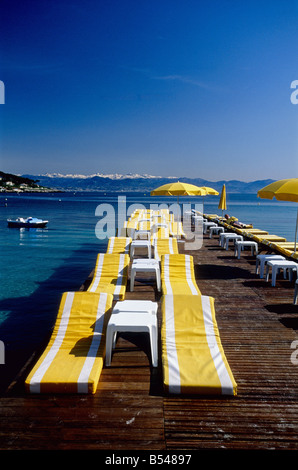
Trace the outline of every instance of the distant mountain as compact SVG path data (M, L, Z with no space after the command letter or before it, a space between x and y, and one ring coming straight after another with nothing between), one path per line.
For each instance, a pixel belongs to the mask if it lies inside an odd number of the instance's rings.
M93 191L116 192L149 192L161 185L177 180L193 184L199 186L206 186L211 187L220 192L225 182L227 192L234 193L256 193L258 190L274 181L270 179L264 180L259 180L251 182L245 182L237 180L232 180L228 181L224 180L215 182L199 178L191 178L181 177L183 178L133 174L125 175L105 175L101 174L89 175L72 175L50 174L42 175L21 175L25 178L29 178L39 182L38 184L58 190L69 191Z

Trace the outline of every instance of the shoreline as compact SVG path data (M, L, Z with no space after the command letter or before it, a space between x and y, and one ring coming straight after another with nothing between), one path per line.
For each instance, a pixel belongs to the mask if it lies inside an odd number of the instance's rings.
M47 193L60 192L58 193L64 192L64 191L56 189L33 189L29 190L30 189L26 190L2 190L1 189L0 194L20 194L31 193L29 194L38 193Z

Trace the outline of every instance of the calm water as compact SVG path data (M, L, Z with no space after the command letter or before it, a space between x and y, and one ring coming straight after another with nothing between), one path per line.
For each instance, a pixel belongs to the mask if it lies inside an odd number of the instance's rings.
M1 280L0 287L0 339L5 342L6 347L15 347L24 343L37 344L49 330L55 319L62 292L79 288L94 267L97 253L106 249L107 241L96 238L95 227L100 218L94 214L99 204L112 204L117 217L118 205L118 194L82 193L56 193L58 194L24 195L0 195L0 229L1 247L0 270ZM226 213L238 217L240 221L253 224L257 228L265 229L273 234L285 236L289 241L294 241L297 205L293 203L270 201L258 199L255 195L239 195L233 194L227 196L228 207ZM20 217L32 216L49 220L48 228L44 229L15 229L7 227L6 219ZM121 194L122 202L126 196L126 209L132 204L140 203L148 207L152 204L171 204L176 202L176 198L153 197L139 194ZM219 197L210 196L204 199L204 212L221 214L218 208ZM202 203L202 198L180 198L180 203Z

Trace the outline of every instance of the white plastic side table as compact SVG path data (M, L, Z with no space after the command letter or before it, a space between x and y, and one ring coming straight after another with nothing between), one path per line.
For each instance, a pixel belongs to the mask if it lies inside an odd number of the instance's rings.
M220 235L221 241L221 246L226 248L228 251L230 239L231 240L233 240L235 245L236 240L243 241L243 236L233 233L224 233Z
M284 280L286 277L286 272L288 269L289 273L289 278L291 281L292 277L292 272L295 271L297 272L298 265L296 262L287 260L271 260L267 262L266 275L266 281L270 280L269 279L269 272L270 266L272 269L272 286L275 286L277 273L281 269L283 269L284 273Z
M145 237L143 239L150 240L151 234L151 232L146 230L135 230L134 233L134 240L137 240L138 238L142 239L141 237Z
M209 232L209 237L212 238L214 233L218 235L224 232L224 227L218 226L212 226L214 227L210 227Z
M134 287L134 283L137 272L151 272L155 273L158 291L162 290L161 289L160 266L159 261L154 259L143 259L139 258L141 259L134 259L132 263L131 269L130 282L130 291L133 291Z
M203 233L206 234L209 227L210 230L210 227L215 227L218 225L214 222L212 222L206 221L208 222L203 222Z
M148 258L151 258L151 242L147 240L142 240L132 240L130 250L130 255L133 259L135 252L135 248L139 247L143 247L147 248L148 256Z
M258 254L258 246L257 242L251 241L237 241L236 239L235 244L235 256L237 256L239 260L240 259L241 251L246 247L250 247L251 249L251 254Z
M157 311L158 306L156 302L133 300L118 301L115 306L107 326L106 339L106 355L105 362L106 366L110 366L111 363L112 349L115 348L117 333L120 332L144 332L149 333L152 363L153 367L157 367L158 363L158 334Z
M233 232L224 232L219 234L219 245L222 247L224 247L225 243L225 240L226 236L231 235L235 235L235 233Z
M285 257L281 255L269 254L260 255L262 254L258 255L257 254L256 263L256 268L255 273L258 274L259 272L259 277L262 278L263 278L264 274L264 269L267 262L271 260L283 260L286 258Z

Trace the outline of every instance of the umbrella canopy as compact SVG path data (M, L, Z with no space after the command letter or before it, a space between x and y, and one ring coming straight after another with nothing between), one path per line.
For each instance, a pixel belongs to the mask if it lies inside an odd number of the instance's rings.
M179 204L179 196L197 196L202 195L203 190L199 187L194 185L177 181L163 185L150 192L150 196L157 196L161 195L172 196L177 196L177 204ZM177 225L177 238L178 236L178 223Z
M220 194L214 189L209 187L203 186L199 188L201 190L201 194L199 195L203 196L203 215L204 213L204 197L208 195L216 195Z
M278 200L298 202L298 178L293 178L289 179L285 179L274 182L270 184L259 190L257 194L259 198L272 199L274 197Z
M205 194L201 194L204 195L219 195L219 192L216 190L212 188L203 186L204 187L200 187L201 190L205 191Z
M186 195L195 196L202 195L204 192L200 187L190 184L177 181L178 182L169 183L161 186L150 192L151 196L163 195L174 196L188 196Z
M221 191L221 195L218 207L218 209L221 209L222 211L227 209L226 198L226 188L224 183Z
M273 199L274 197L278 200L285 201L298 202L298 178L292 178L286 179L279 180L268 185L258 191L257 196L261 198L268 199ZM295 236L295 240L294 251L296 251L297 234L298 220L298 209L297 214Z

